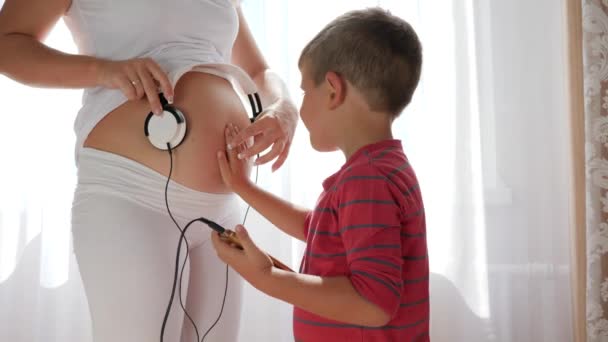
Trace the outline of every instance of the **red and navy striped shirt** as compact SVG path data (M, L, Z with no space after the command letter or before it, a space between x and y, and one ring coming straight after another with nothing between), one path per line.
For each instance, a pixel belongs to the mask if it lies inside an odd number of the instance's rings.
M306 248L300 269L301 273L327 277L338 276L347 276L360 295L381 308L391 316L390 322L382 327L365 327L327 319L294 307L294 335L297 342L382 341L429 341L429 272L424 209L421 194L415 174L405 155L400 140L388 140L365 146L352 155L337 173L326 179L315 209L308 214L305 223Z

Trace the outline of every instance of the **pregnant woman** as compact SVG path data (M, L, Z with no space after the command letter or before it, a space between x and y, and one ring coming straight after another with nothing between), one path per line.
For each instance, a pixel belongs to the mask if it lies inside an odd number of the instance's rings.
M168 206L180 227L202 215L230 229L244 217L236 197L223 185L216 160L216 151L225 149L224 130L227 123L235 123L247 138L255 138L245 154L253 155L271 148L255 162L264 163L274 160L273 169L279 168L287 156L297 121L297 111L287 94L283 82L270 71L249 31L238 2L221 0L5 0L0 16L0 73L24 84L41 87L84 88L83 105L75 120L78 179L72 210L72 229L74 248L90 309L94 342L158 341L172 288L177 244L180 232L169 215L165 201L165 187L171 166L168 152L154 147L144 134L144 123L149 112L164 116L159 93L184 114L188 131L184 140L172 153L173 167L167 191ZM213 253L208 227L192 226L187 233L189 257L181 285L185 315L176 296L164 333L164 341L194 341L212 327L223 305L222 317L204 340L228 342L237 340L241 298L241 280L231 273L225 304L226 267ZM46 36L60 18L65 20L79 49L79 55L69 55L43 45ZM258 92L266 109L250 127L251 110L241 99L254 92ZM53 107L53 115L71 115Z

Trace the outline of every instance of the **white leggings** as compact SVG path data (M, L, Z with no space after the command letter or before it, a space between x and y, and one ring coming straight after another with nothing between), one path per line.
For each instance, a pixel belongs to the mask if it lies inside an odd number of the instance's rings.
M74 249L89 304L94 342L147 342L160 341L161 327L172 289L179 232L167 213L164 197L166 177L134 161L111 153L85 148L79 154L78 180L72 210L72 229ZM210 241L210 228L198 222L188 228L189 260L184 271L182 294L185 307L198 327L201 338L217 318L220 312L226 283L226 265L217 258ZM231 229L243 219L239 200L235 195L201 193L172 182L169 187L169 205L174 216L182 228L191 220L203 216ZM242 281L230 268L226 301L221 319L204 340L208 342L230 342L237 340L242 293ZM179 297L176 292L164 336L164 342L196 342L195 330L179 304ZM185 245L182 245L180 268L185 256Z

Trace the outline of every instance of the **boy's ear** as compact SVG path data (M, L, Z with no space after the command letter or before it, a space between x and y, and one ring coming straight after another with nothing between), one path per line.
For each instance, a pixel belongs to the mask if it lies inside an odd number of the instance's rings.
M344 102L346 95L346 83L342 76L335 72L330 71L326 73L325 80L329 94L329 109L332 110L340 106Z

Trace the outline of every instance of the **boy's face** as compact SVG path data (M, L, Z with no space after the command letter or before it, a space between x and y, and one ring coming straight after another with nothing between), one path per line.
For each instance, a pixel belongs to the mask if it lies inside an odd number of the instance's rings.
M317 86L312 78L311 78L307 68L307 63L303 62L300 68L301 76L301 88L304 92L300 112L301 119L309 132L310 143L315 150L322 152L334 151L337 149L336 145L332 140L332 133L335 126L331 121L332 116L327 107L327 90L323 82Z

